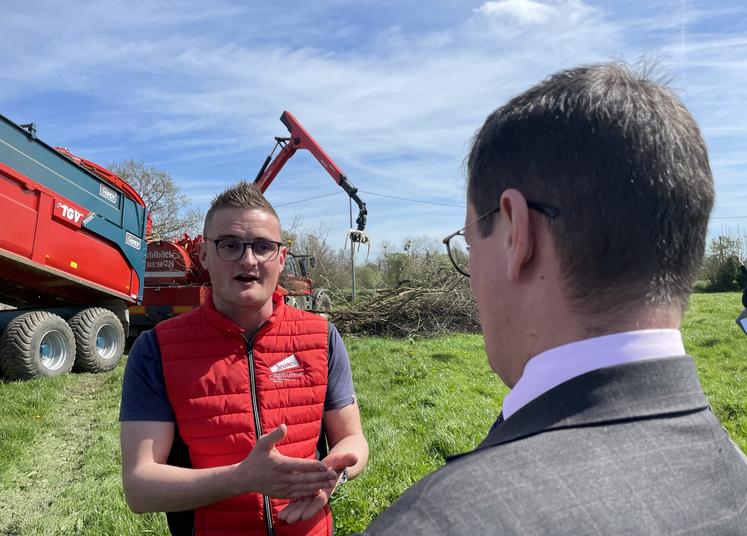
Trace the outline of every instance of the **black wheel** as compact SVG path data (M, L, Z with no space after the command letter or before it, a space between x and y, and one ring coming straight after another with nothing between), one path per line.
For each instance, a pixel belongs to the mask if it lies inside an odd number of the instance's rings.
M5 376L12 379L28 379L60 375L70 371L75 361L75 340L69 325L59 316L45 311L33 311L19 315L8 324L0 340L0 368Z
M68 322L74 335L77 348L74 370L85 372L103 372L111 370L116 367L124 351L125 343L125 335L123 327L117 316L109 309L94 307L82 311L73 316Z
M329 313L332 308L331 297L329 293L326 289L318 289L314 291L313 297L314 311L324 313Z

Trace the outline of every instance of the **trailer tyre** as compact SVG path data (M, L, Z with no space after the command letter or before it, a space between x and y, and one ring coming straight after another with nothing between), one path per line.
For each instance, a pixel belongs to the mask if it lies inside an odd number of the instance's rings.
M59 375L69 372L73 366L75 358L75 341L71 328L60 316L45 311L33 311L19 315L8 324L0 339L0 368L5 376L11 379L29 379Z
M331 313L332 306L331 297L329 293L326 289L317 289L313 295L313 299L314 309L316 312L327 313Z
M94 307L82 311L73 316L68 322L74 335L77 348L74 367L74 371L89 372L104 372L109 371L116 367L124 351L125 343L125 335L123 326L117 316L109 309Z

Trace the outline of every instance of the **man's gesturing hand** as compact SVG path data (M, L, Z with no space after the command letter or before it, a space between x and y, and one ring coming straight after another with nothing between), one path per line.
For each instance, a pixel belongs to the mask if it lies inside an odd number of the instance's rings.
M344 468L354 466L358 461L358 457L352 453L334 453L326 457L322 462L330 468L335 470L335 480L329 485L321 488L315 495L292 499L290 503L278 514L280 518L288 523L294 523L300 520L308 520L324 507L335 489Z
M255 492L277 498L293 498L310 496L322 489L335 486L338 476L337 472L320 461L295 458L282 455L275 448L275 444L283 440L288 432L284 423L273 431L260 437L249 455L237 466L240 482L241 493Z

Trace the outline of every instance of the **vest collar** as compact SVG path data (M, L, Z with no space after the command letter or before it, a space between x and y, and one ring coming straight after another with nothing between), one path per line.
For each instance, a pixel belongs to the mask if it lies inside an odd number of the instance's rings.
M243 336L247 331L241 327L228 317L216 309L212 297L212 290L210 289L200 309L208 322L221 332L233 335ZM284 312L285 304L283 295L276 289L272 294L273 307L273 311L270 317L264 325L265 326L278 322Z

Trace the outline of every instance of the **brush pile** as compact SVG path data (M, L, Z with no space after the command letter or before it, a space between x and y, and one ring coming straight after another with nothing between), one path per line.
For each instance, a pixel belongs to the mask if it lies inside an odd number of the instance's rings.
M407 337L413 336L428 337L443 335L456 332L476 333L480 331L477 310L469 288L469 280L457 274L451 267L440 262L435 263L409 275L408 279L399 283L398 287L378 290L367 296L359 298L354 304L348 303L335 307L329 317L343 334Z

